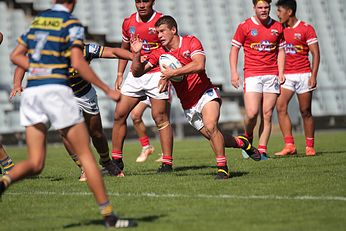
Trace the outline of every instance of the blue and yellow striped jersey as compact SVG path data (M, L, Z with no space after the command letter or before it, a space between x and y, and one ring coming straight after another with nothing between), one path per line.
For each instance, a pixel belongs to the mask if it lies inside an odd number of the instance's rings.
M73 16L68 11L62 4L55 4L52 9L40 13L32 22L29 30L18 39L18 42L26 46L28 50L28 54L30 65L28 72L28 82L27 87L37 86L45 84L61 84L68 85L67 79L69 74L71 47L78 46L83 47L84 33L84 29L79 20Z
M71 68L70 67L69 74L70 72L69 79L69 84L73 91L76 97L80 97L86 94L91 88L91 84L83 79L75 69ZM102 55L104 48L105 47L95 44L90 43L92 44L86 44L84 47L83 51L86 61L90 63L94 58L100 58Z

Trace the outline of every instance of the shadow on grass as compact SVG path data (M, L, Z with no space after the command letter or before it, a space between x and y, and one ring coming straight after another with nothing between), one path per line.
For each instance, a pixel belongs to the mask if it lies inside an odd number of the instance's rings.
M65 179L63 177L51 176L45 176L35 175L37 176L32 176L26 177L26 179L30 179L32 180L39 179L43 179L53 181L61 181Z
M316 156L319 156L329 154L346 154L346 150L338 150L336 151L327 151L315 152L317 153L313 156L306 156L304 152L292 155L279 156L275 156L275 155L270 156L271 159L276 159L293 158L312 158Z
M233 171L231 171L230 174L230 178L241 177L246 175L250 173L249 172ZM214 172L212 173L203 174L203 175L214 176L217 174Z
M104 224L103 220L84 220L86 221L81 221L77 223L67 224L63 226L63 229L67 229L72 228L81 227L95 225L100 225L104 226ZM122 219L126 219L133 220L139 222L153 222L163 217L165 217L168 215L151 215L142 217L134 218L120 218Z

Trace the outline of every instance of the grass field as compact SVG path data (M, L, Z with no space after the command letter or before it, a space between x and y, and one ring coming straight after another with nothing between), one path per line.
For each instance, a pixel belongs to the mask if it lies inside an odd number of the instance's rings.
M176 230L182 231L241 230L266 230L312 231L325 230L346 230L346 132L318 132L316 136L316 148L318 152L315 157L305 157L303 151L305 151L303 136L296 137L299 154L293 157L276 158L272 155L268 161L257 162L243 159L239 150L228 149L227 153L232 179L217 182L213 179L216 171L214 157L207 141L200 139L190 139L175 142L174 161L175 170L173 174L163 175L155 174L159 164L153 161L159 156L153 154L147 162L140 164L135 163L135 158L140 150L138 142L127 142L125 150L125 178L104 177L112 203L120 216L137 220L140 226L133 230L165 231ZM4 195L0 204L1 230L104 230L96 204L85 183L78 182L79 171L67 155L62 146L49 145L45 171L38 177L25 180L12 186ZM6 148L16 162L25 158L25 148ZM273 136L269 144L270 154L282 148L281 136ZM154 143L158 150L158 144Z

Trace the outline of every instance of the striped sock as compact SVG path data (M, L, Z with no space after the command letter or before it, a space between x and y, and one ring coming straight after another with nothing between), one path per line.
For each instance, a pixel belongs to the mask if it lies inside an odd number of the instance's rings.
M267 153L267 146L265 145L258 145L258 150L261 154L266 153Z
M103 217L109 216L113 214L113 208L110 202L108 201L107 201L104 203L99 204L99 208L100 212Z
M216 158L217 167L222 167L227 166L227 161L226 156L222 155L217 155Z
M314 138L306 137L306 146L309 147L314 147Z
M151 146L150 145L150 141L148 136L144 136L144 137L139 138L139 141L143 149L144 148Z
M123 154L121 150L112 150L112 158L115 160L122 159L123 158Z
M164 155L163 153L162 159L162 163L168 165L172 165L173 163L173 157L168 155Z
M14 166L14 164L12 160L8 155L5 159L1 160L0 159L0 163L3 168L5 172L5 173L11 170Z
M292 136L285 136L284 138L285 144L294 144L295 142L294 141L294 137Z

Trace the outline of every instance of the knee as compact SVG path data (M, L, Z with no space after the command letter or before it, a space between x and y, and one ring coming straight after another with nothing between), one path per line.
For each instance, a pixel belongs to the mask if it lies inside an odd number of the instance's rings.
M263 120L265 121L269 121L270 122L272 118L272 114L273 114L272 110L268 110L268 111L263 112Z
M126 114L117 112L115 112L114 115L114 122L120 123L124 123L125 122L127 117Z
M308 118L312 117L311 110L310 108L301 108L300 111L302 118Z
M209 136L213 136L218 130L217 126L215 125L217 124L211 123L205 123L204 126L206 132Z
M134 124L140 124L142 121L142 115L138 113L131 113L131 115L130 115L132 120Z
M246 116L247 114L247 118L250 120L254 120L257 119L258 113L258 112L252 110L248 110L250 111L247 111Z
M279 115L280 114L287 114L287 105L279 103L277 104L276 105L276 109Z
M30 167L33 174L36 175L40 174L42 171L44 167L44 163L42 162L43 163L36 161L38 162L31 161L30 163Z
M168 118L166 113L162 112L156 112L154 113L153 111L152 116L154 120L157 125L159 124L163 124L161 123L168 121Z

